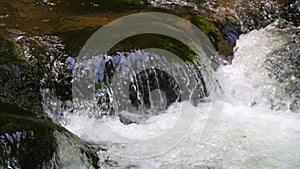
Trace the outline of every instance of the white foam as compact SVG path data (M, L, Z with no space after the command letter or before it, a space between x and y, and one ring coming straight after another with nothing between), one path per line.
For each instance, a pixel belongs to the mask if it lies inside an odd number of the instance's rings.
M275 112L263 107L252 108L242 105L237 104L233 105L229 103L223 102L224 106L222 119L219 123L218 127L207 141L203 142L203 135L202 131L204 123L207 119L207 114L201 113L191 131L185 139L168 151L151 158L130 158L123 156L119 156L113 153L108 149L108 155L111 160L115 160L120 164L119 168L123 168L127 166L133 165L139 168L185 168L200 168L206 166L212 168L296 168L300 167L300 121L292 114L285 112ZM131 149L132 152L137 151L153 151L153 148L159 148L163 149L163 147L156 146L148 147L146 145L141 147L137 150ZM184 104L184 110L204 111L209 108L200 107L196 109L190 104ZM102 159L106 159L105 153L100 154ZM161 142L160 137L157 137L157 143ZM131 126L134 131L139 127ZM121 130L125 126L119 126ZM154 125L164 125L163 123ZM103 162L104 167L109 168L109 166L105 166ZM114 142L114 139L109 141Z
M268 77L265 73L263 59L273 51L279 49L282 44L288 43L288 37L271 35L274 27L268 27L264 30L255 31L243 36L238 43L233 64L220 68L217 73L222 88L225 94L225 100L218 100L213 103L201 103L196 107L188 102L177 103L172 106L163 114L153 117L151 123L125 125L116 118L107 118L97 119L88 117L89 112L84 110L77 114L68 113L69 123L65 127L85 140L105 147L108 151L99 151L100 163L102 168L141 168L145 169L196 168L300 168L300 119L298 114L293 114L287 109L282 109L277 111L270 109L269 100L281 95L283 99L289 98L279 92L283 86L276 86L276 82Z

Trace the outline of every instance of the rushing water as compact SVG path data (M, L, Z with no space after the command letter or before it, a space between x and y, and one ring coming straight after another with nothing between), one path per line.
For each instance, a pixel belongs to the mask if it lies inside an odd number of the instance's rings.
M70 91L75 61L72 54L67 53L64 44L68 37L62 40L57 30L64 31L75 30L89 27L98 27L120 16L127 14L127 10L119 11L123 6L117 8L111 7L109 3L80 3L80 7L74 11L75 15L71 12L74 7L65 1L22 1L15 3L5 0L2 4L0 19L1 34L7 34L17 42L24 44L25 53L31 63L40 69L44 77L41 82L41 89L44 101L43 108L51 119L74 133L94 147L99 148L98 155L100 159L98 165L102 168L139 168L143 169L194 168L300 168L300 119L299 115L300 101L300 69L300 28L282 20L271 23L279 17L290 19L295 25L299 25L299 1L297 0L285 7L276 1L248 1L214 0L210 1L194 0L149 0L152 6L171 9L176 5L192 7L191 13L196 13L221 22L226 18L238 25L244 34L240 36L235 46L232 64L222 62L228 64L213 68L207 60L198 60L192 63L186 63L184 69L172 70L176 81L193 82L184 89L189 93L197 93L190 99L180 99L176 93L171 103L167 101L168 97L159 91L155 90L149 94L153 97L151 104L157 107L148 111L118 111L111 103L117 99L107 86L98 88L98 109L89 109L95 104L88 101L82 104L70 99L72 90ZM105 61L96 59L87 61L87 65L100 65L98 81L106 70L102 69L110 61L114 65L124 59L138 57L143 59L152 57L162 61L166 66L165 70L169 70L170 63L163 62L160 55L138 50L134 52L121 52L112 57L106 56ZM98 10L123 12L119 14L98 14L103 18L99 23L94 20ZM228 34L234 44L238 34L230 29ZM76 159L76 153L70 154L67 147L63 155ZM172 83L172 78L168 78L165 83ZM193 85L197 86L197 90L192 89ZM31 4L30 8L26 8L26 4ZM39 15L47 11L47 15ZM77 13L84 13L84 17ZM131 8L127 7L131 14ZM75 38L78 42L80 37ZM73 2L82 2L78 0ZM263 28L258 30L252 29Z
M216 87L209 87L209 94L206 99L196 102L189 100L182 100L182 102L174 103L161 113L151 114L141 124L137 123L124 124L117 116L109 116L105 114L95 115L94 110L88 110L89 103L74 111L72 103L64 103L53 100L46 100L44 108L56 122L60 123L87 142L106 149L98 152L100 158L99 165L104 168L180 168L300 168L300 141L299 94L299 45L300 41L299 27L295 27L284 21L280 20L261 30L256 30L241 36L237 43L232 64L220 66L216 72L208 71L210 63L205 60L199 65L208 69L201 69L201 73L205 75L206 85L211 86L221 86L222 92ZM141 51L131 53L120 53L116 58L132 57L136 55L143 56L150 55ZM68 58L68 68L72 69L74 59ZM61 114L53 113L53 106L60 109L55 110ZM212 123L212 128L207 129L207 123ZM94 60L89 63L98 64ZM208 79L218 79L208 81Z

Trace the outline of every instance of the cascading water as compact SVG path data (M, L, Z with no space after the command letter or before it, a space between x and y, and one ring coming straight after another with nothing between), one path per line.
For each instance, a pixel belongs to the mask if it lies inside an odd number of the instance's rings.
M94 0L24 0L18 1L2 0L0 7L1 75L0 81L4 84L1 96L1 117L0 149L4 149L0 159L0 168L99 168L140 168L144 169L199 168L300 168L300 120L299 116L300 100L300 72L299 68L300 62L300 0L261 0L257 1L241 0L145 0L141 1L125 0L112 0L108 1ZM139 20L139 24L144 26L141 30L149 34L142 36L142 42L137 37L119 44L106 55L91 53L90 58L80 62L78 53L86 39L100 27L104 27L109 21L138 11L161 11L178 15L190 20L208 36L220 53L220 56L206 55L213 58L206 59L200 51L204 48L194 48L189 45L200 39L200 44L206 41L197 35L185 44L189 49L174 41L168 42L167 36L152 39L154 32L151 26L157 26L159 31L166 27L171 28L166 34L174 31L179 35L194 35L191 27L180 19L172 24L164 24ZM115 38L121 22L117 22L115 30L106 34L106 40ZM94 73L92 83L85 83L81 73ZM96 97L83 100L73 93L85 95L92 91ZM63 126L81 138L80 139L52 122ZM78 63L83 64L83 72L76 70ZM134 33L135 25L133 27L123 32ZM156 46L149 50L143 47L150 44ZM179 58L171 52L179 48L178 54ZM171 50L165 51L157 48L163 46ZM82 80L82 86L73 83ZM172 28L181 26L184 31ZM110 44L105 41L100 47ZM231 54L226 61L221 59ZM205 51L213 49L212 44ZM141 42L141 47L134 47ZM25 53L22 57L22 46ZM128 49L144 49L130 51ZM7 39L17 42L20 46ZM80 90L84 85L86 90ZM124 24L131 25L128 21Z
M109 88L99 88L98 99L102 97L103 106L96 115L94 110L87 109L92 103L87 103L78 109L64 108L63 124L66 128L88 142L105 149L98 152L100 160L98 165L104 168L204 168L296 168L300 167L300 117L292 112L299 112L299 27L295 27L284 21L280 20L263 29L253 31L240 37L235 48L234 59L232 65L220 66L216 73L209 67L210 63L203 61L188 68L200 77L204 77L204 84L200 81L196 83L201 87L207 87L209 96L197 102L190 100L174 103L160 113L152 114L142 113L142 121L139 116L129 116L137 113L128 111L124 116L131 123L121 122L119 116L108 116L119 112L112 112L109 106L112 93L109 92ZM153 56L160 59L160 56L141 51L121 53L114 57L106 57L103 63L96 60L89 60L88 64L103 65L97 69L99 73L98 80L106 76L107 66L109 62L115 65L126 58L146 57ZM209 122L218 124L218 128L212 128L213 131L209 138L205 133L206 123L212 113L220 113L222 119L216 118ZM164 149L169 143L169 139L177 139L181 129L186 129L187 126L192 128L169 149ZM132 142L132 138L144 140L153 137L158 138L153 142L140 144ZM131 154L150 152L151 158L137 158ZM194 122L193 125L184 126L185 122L179 122L182 126L176 126L175 122L180 121L179 117L190 122ZM174 126L178 133L172 132L166 137L159 137ZM186 71L177 71L179 77L184 79L187 75ZM158 97L168 97L159 92ZM218 91L219 84L223 92ZM220 94L224 95L221 97L215 97ZM198 111L197 116L192 114ZM200 71L196 70L201 67ZM204 140L203 136L207 136Z
M222 67L219 72L223 71L222 75L225 75L225 84L223 86L229 97L236 98L247 105L254 106L257 104L263 104L275 110L284 110L288 109L294 112L299 112L299 48L300 36L299 27L295 27L284 20L278 20L265 28L260 30L255 30L245 35L242 35L237 43L234 59L231 66ZM254 91L250 93L249 91Z

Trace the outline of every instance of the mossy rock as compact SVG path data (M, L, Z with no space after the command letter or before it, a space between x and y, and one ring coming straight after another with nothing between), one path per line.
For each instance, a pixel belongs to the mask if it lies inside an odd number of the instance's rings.
M191 62L195 60L195 55L196 55L192 49L190 47L176 39L163 35L149 33L147 34L142 34L133 36L125 39L116 44L108 53L110 55L116 55L118 51L119 52L126 52L133 51L141 49L153 48L157 48L165 50L170 52L178 56L184 61L189 61Z
M24 56L24 54L21 46L15 43L11 40L0 37L0 56L1 62L6 61L14 60L12 61L17 62L27 62L27 60Z
M196 26L209 38L213 45L217 48L218 39L217 38L217 34L214 32L216 32L213 28L213 23L206 19L200 16L193 16L191 19L191 23L192 23Z
M0 168L20 168L24 169L55 168L64 168L62 167L71 168L98 168L97 164L98 158L95 151L82 142L80 139L62 127L45 120L19 115L18 110L10 111L3 111L0 105Z
M240 34L241 34L236 25L229 20L220 21L218 20L213 20L207 19L201 16L197 15L198 16L194 16L191 18L191 22L201 30L209 39L219 53L220 55L227 56L232 56L233 54L233 48Z
M41 98L39 90L39 80L38 73L33 66L30 65L27 59L24 54L21 46L15 43L11 40L0 37L0 103L9 103L18 107L20 107L33 113L37 116L41 117L43 116L41 102Z

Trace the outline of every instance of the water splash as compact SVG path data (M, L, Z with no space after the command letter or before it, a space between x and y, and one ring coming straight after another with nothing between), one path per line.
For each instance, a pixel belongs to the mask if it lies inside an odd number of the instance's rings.
M300 36L299 27L295 27L283 20L279 20L261 30L255 30L247 34L241 36L236 45L235 50L234 58L232 65L223 67L219 70L223 78L225 76L223 88L227 93L228 97L235 98L248 105L254 106L257 104L265 104L274 109L291 110L295 112L299 112L299 54Z
M58 124L60 123L86 141L94 143L97 139L98 146L108 149L99 151L100 165L105 168L122 168L126 167L139 168L245 168L260 168L264 167L275 168L296 168L300 166L299 158L300 146L298 141L300 137L300 120L297 114L291 114L291 111L297 112L299 104L299 68L299 28L280 20L261 30L256 30L241 36L235 49L235 57L232 64L220 67L216 74L212 71L205 72L212 79L217 78L225 94L223 99L211 97L224 105L223 118L215 132L206 142L202 142L200 132L209 115L204 112L208 112L215 106L207 100L194 105L189 102L177 103L171 106L162 114L157 114L147 119L152 122L141 125L136 123L125 125L117 118L112 118L101 113L98 118L96 112L103 112L103 109L91 110L86 108L95 106L88 102L74 109L74 102L63 102L50 93L51 98L46 98L49 107L54 106L56 110L44 108ZM159 135L170 128L174 119L178 118L178 105L185 114L201 112L188 136L169 151L152 158L138 159L119 156L114 153L114 148L122 149L129 152L151 152L164 147L146 145L137 149L129 149L132 143L108 132L102 132L108 128L122 133L128 137L147 138ZM68 58L65 67L69 70L73 70L74 62L73 58ZM133 53L121 53L115 58L122 58ZM219 87L212 87L209 91L212 95ZM101 64L93 59L88 63ZM101 130L102 135L92 134ZM109 121L110 126L105 126L105 122ZM162 145L166 144L162 140L158 140ZM108 57L104 65L111 59ZM216 81L210 81L216 86ZM107 90L99 91L105 94ZM198 63L199 68L204 66ZM80 118L81 123L77 123ZM114 61L118 63L118 59Z
M291 108L287 103L294 101L299 102L297 94L299 89L299 74L298 69L293 65L298 64L299 44L299 28L290 25L283 21L278 21L263 29L253 31L241 37L235 49L235 57L232 64L220 67L216 76L224 78L219 81L225 93L225 100L219 100L224 106L223 117L213 135L205 143L201 138L201 130L208 117L207 113L215 106L210 103L200 103L196 106L188 102L178 103L186 113L201 112L188 136L177 145L168 151L152 158L131 158L116 155L114 151L115 148L133 152L143 152L152 151L160 146L152 147L148 145L142 146L137 149L130 148L128 140L123 140L109 132L93 139L106 148L106 151L99 151L100 165L105 168L124 168L128 167L135 168L212 168L298 168L300 164L300 145L298 141L300 137L300 119L298 114L290 114L299 108ZM158 115L157 120L153 123L142 125L134 124L124 125L117 119L110 119L110 126L100 125L95 118L93 124L83 132L77 122L73 121L65 127L77 134L83 139L87 139L92 133L109 127L124 134L129 137L148 137L158 135L169 127L173 119L178 116L178 108L174 105L168 108L167 113ZM85 122L80 125L90 124L91 118L80 116ZM287 65L280 68L278 73L277 69L278 64ZM164 140L158 140L162 146Z

